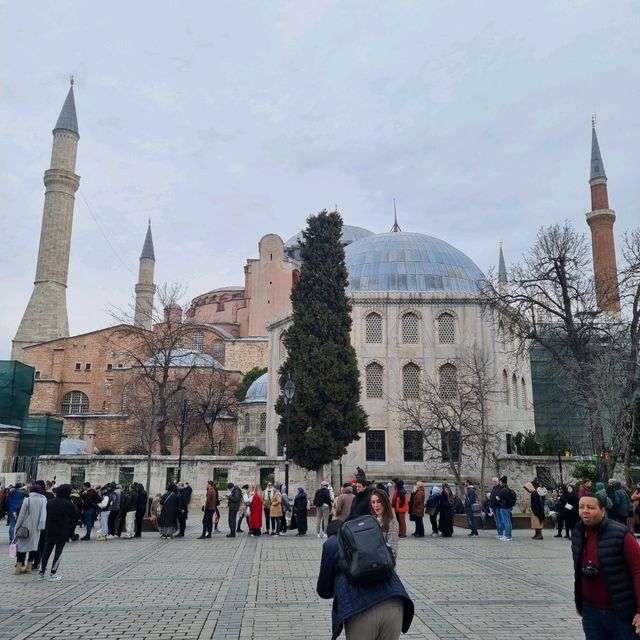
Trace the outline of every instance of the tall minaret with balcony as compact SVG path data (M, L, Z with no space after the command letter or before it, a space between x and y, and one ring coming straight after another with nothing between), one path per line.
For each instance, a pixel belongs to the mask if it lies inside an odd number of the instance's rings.
M13 342L12 359L22 359L22 349L26 346L54 339L69 336L66 295L75 193L79 186L79 176L75 174L77 148L79 137L72 78L69 90L53 132L52 154L50 168L44 172L45 197L36 274L33 291Z
M135 304L134 325L150 330L153 328L153 304L156 288L154 282L155 258L150 221L148 227L142 251L140 258L138 282L135 287L136 298Z
M595 116L592 120L592 142L590 176L591 202L592 210L586 214L587 222L591 230L593 262L597 304L600 309L616 315L620 312L620 299L617 275L617 270L613 227L616 217L615 212L609 208L607 178L601 156L595 125Z

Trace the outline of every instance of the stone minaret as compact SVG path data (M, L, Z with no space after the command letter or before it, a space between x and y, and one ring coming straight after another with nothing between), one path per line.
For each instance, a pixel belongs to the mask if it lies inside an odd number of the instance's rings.
M156 288L154 282L155 257L150 222L148 228L140 259L138 282L135 287L136 296L134 322L136 326L151 330L153 327L153 305Z
M21 359L23 347L69 335L66 301L66 293L75 193L79 186L80 177L75 174L77 147L79 136L72 80L71 85L53 132L52 156L50 168L44 172L45 197L36 274L33 292L13 341L12 359Z
M607 185L607 179L599 147L595 126L595 117L592 121L592 142L590 180L592 210L586 214L587 222L591 230L592 242L593 263L597 304L600 309L615 314L620 312L620 297L619 293L613 227L616 217L614 211L609 208Z

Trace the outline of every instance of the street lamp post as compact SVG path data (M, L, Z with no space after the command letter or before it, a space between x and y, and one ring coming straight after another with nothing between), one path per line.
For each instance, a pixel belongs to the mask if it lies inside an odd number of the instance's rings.
M286 407L286 429L284 450L285 460L285 485L287 488L287 492L289 489L289 459L288 455L289 451L290 425L291 419L290 415L291 405L295 392L295 384L291 379L290 374L288 374L288 378L283 390L284 400Z
M188 400L184 399L182 402L182 406L180 424L180 434L179 451L179 455L177 477L177 482L180 482L181 478L181 471L183 454L184 444L184 435L187 417L188 407Z
M564 484L563 479L562 461L561 450L562 444L562 440L558 434L555 441L557 448L558 462L559 466L560 484L562 485Z

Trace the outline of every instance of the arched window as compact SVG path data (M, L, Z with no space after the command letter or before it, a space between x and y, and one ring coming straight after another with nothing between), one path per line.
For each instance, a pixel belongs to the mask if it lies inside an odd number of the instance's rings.
M409 363L404 366L402 371L403 395L404 399L415 399L419 397L420 375L420 369L415 363Z
M89 409L89 400L87 395L80 391L71 391L64 396L62 403L62 414L81 414L88 413Z
M204 337L202 332L198 331L192 335L192 341L191 350L195 352L202 352L204 344Z
M122 412L128 411L131 394L132 387L132 383L126 383L123 389L122 398Z
M366 324L365 331L365 343L382 343L382 317L376 313L371 313L366 316L365 323Z
M440 393L443 398L451 398L456 396L457 392L457 373L456 368L453 364L445 363L439 369L439 387Z
M251 420L250 415L247 411L244 416L244 433L250 433L251 425Z
M511 384L512 388L511 393L513 405L516 407L519 407L519 398L517 380L515 373L512 376Z
M520 385L520 404L521 408L526 409L527 407L527 403L526 384L524 378L521 378Z
M366 384L366 394L368 398L382 398L383 394L383 367L378 363L374 362L367 365L365 370Z
M402 343L414 344L419 342L419 317L414 313L407 313L402 316L401 327L402 325Z
M259 429L260 433L264 433L266 432L267 422L267 414L264 412L260 414L259 423Z
M225 352L225 345L223 340L218 339L214 341L212 347L212 356L217 360L221 362L224 360Z
M438 318L438 342L441 344L454 344L455 340L455 318L449 313L443 313Z
M503 370L502 375L502 386L503 400L505 404L510 405L510 395L508 375L506 371L507 370Z

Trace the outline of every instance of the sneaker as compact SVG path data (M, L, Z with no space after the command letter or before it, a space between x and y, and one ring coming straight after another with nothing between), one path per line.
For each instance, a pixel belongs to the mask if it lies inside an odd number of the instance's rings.
M54 582L63 580L62 579L62 578L59 574L55 573L57 574L51 574L48 579L48 581Z
M285 532L281 532L277 534L280 536L284 536L285 534Z
M328 537L326 533L323 533L322 536L322 538L326 538Z
M109 534L108 536L107 534L107 539L113 539L116 537L113 535Z
M438 537L438 534L434 532L433 532L429 535L432 537Z
M316 537L319 539L323 537L324 536L320 533L318 533Z
M505 541L509 539L506 536L502 535L500 536L498 536L498 539L501 541Z
M37 578L38 581L44 581L45 577L45 574L43 573L38 573Z
M511 541L514 539L511 537L505 537L504 540L507 541Z

